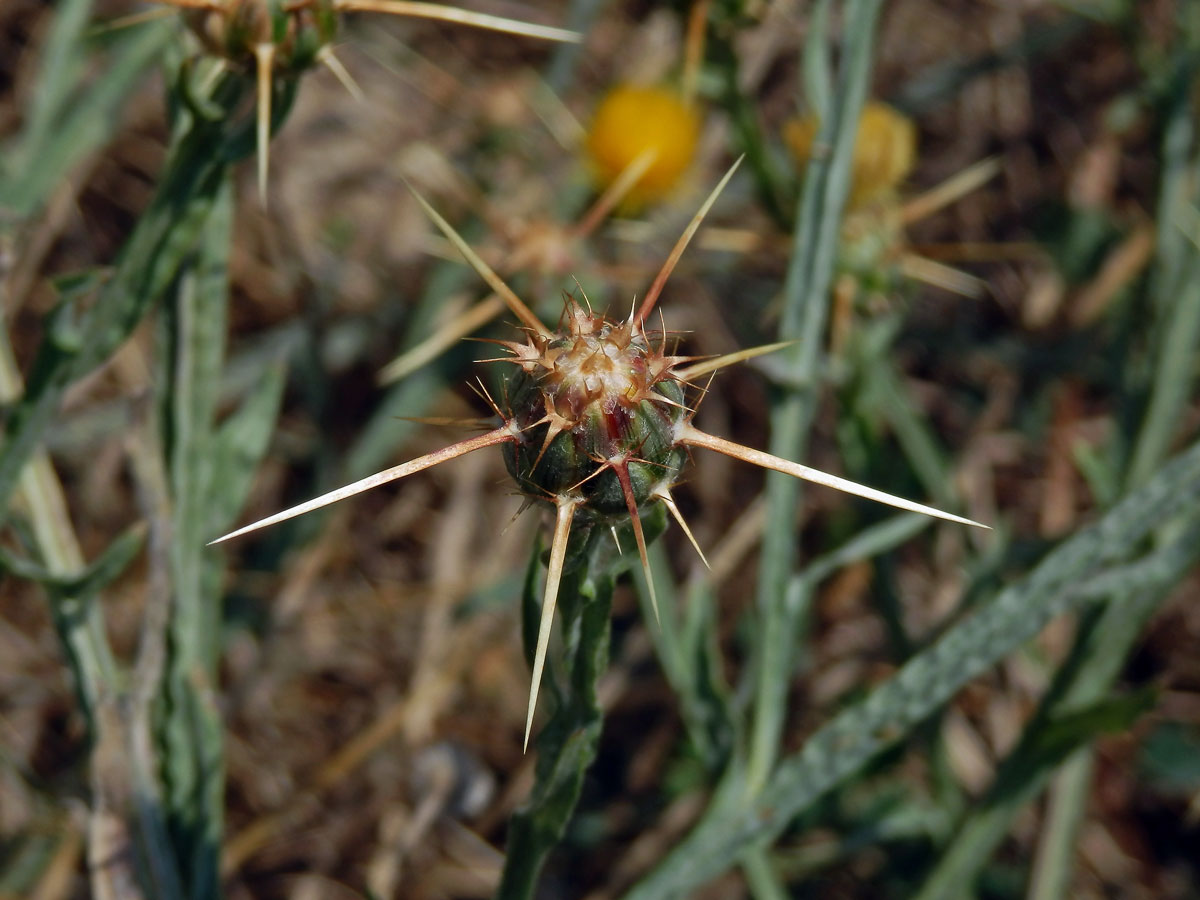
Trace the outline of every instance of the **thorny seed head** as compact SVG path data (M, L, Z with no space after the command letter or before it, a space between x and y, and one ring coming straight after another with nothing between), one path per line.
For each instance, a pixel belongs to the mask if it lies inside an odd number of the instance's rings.
M555 507L555 519L524 734L527 747L571 530L576 515L606 518L628 515L656 614L657 608L641 520L642 508L661 501L691 537L668 491L689 448L702 447L770 469L904 509L964 524L980 524L702 432L692 425L693 412L684 406L683 387L701 376L784 345L770 345L699 362L665 353L665 335L647 335L643 326L666 281L709 208L737 168L735 163L692 219L636 310L623 322L612 321L569 299L560 330L550 331L440 214L415 192L416 199L439 228L526 327L527 341L502 342L517 370L506 379L505 408L495 407L502 422L493 430L384 471L248 525L212 542L217 543L313 510L487 446L508 444L508 467L524 492Z

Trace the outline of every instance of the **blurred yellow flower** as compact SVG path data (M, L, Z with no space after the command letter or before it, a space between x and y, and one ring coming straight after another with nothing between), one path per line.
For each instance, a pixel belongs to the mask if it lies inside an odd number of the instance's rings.
M861 114L854 148L852 182L849 204L851 209L867 205L893 192L913 168L916 158L916 128L912 121L888 105L877 101L867 101ZM820 123L817 117L810 115L787 122L784 127L784 139L801 165L807 164Z
M636 206L662 198L675 187L693 160L700 132L700 116L696 108L686 102L674 90L658 87L620 85L607 94L597 109L587 136L587 150L600 185L605 188L645 154L649 154L646 170L637 180L627 196L626 203Z

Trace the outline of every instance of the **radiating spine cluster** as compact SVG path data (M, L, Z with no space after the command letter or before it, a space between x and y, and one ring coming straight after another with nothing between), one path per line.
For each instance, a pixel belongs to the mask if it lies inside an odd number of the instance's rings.
M686 246L736 168L736 163L712 192L676 244L640 305L623 322L609 319L570 297L557 331L551 331L420 195L416 198L440 229L522 322L526 340L498 342L509 354L496 360L516 367L505 374L500 402L489 399L501 424L495 429L366 478L232 532L214 544L293 517L484 447L504 444L508 469L529 501L553 504L555 518L524 737L528 744L571 529L578 516L587 516L595 523L612 523L628 516L657 613L641 519L642 510L661 501L695 544L669 492L691 447L703 447L764 467L904 509L964 524L980 524L705 433L693 425L694 410L687 406L684 389L698 378L751 357L779 349L777 344L703 360L668 353L666 331L648 332L644 324Z

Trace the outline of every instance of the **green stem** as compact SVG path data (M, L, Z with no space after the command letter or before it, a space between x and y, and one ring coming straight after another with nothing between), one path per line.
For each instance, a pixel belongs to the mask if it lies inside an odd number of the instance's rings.
M1076 850L1075 838L1082 820L1094 773L1093 756L1090 746L1077 751L1060 769L1054 779L1050 792L1048 807L1027 896L1029 900L1056 900L1067 897L1071 878L1071 868Z
M1058 716L1100 702L1109 695L1127 655L1148 620L1177 580L1195 560L1200 532L1195 525L1141 563L1147 575L1140 590L1112 592L1106 604L1087 611L1076 644L1014 750L1004 759L986 795L974 805L917 895L918 900L951 900L961 895L964 884L970 884L1010 829L1014 816L1046 787L1059 758L1045 759L1044 737ZM1073 845L1073 828L1080 812L1067 806L1062 809L1055 839L1057 844ZM1090 748L1083 746L1074 755L1075 780L1090 772ZM1076 788L1076 800L1087 796L1086 784Z
M1200 157L1195 157L1195 126L1189 97L1197 60L1181 53L1173 84L1172 108L1163 134L1163 167L1157 219L1158 245L1151 300L1157 316L1154 364L1149 400L1124 480L1127 490L1145 483L1163 463L1191 391L1195 351L1200 338L1200 254L1179 227L1181 209L1194 197L1194 186L1200 173ZM1090 615L1056 681L1057 688L1042 704L1049 709L1061 694L1064 703L1093 702L1108 693L1140 632L1171 585L1167 583L1132 604L1115 593L1106 608ZM1062 767L1054 783L1044 835L1034 867L1029 896L1043 900L1068 894L1076 835L1081 824L1093 774L1092 748L1083 747ZM929 881L931 886L957 884L972 876L1006 832L1020 805L1014 805L996 820L987 838L975 841L969 852L961 852L975 823L969 821ZM1028 725L1018 749L1004 765L1025 766L1018 752L1026 742L1034 740L1046 715L1041 713ZM1046 778L1035 781L1039 791Z
M777 875L765 847L754 847L747 850L742 856L741 865L754 900L787 900L789 895L786 888Z
M219 887L219 852L223 804L222 728L214 697L220 625L220 556L204 547L211 537L212 495L217 490L215 419L224 354L228 295L228 265L233 219L232 185L226 177L217 195L194 264L186 266L165 308L162 324L161 420L171 507L170 544L167 549L171 586L171 601L159 736L168 821L190 898L216 897Z
M1196 350L1200 340L1200 253L1193 253L1190 266L1186 269L1174 295L1175 305L1162 333L1161 345L1155 354L1155 373L1150 400L1128 472L1127 485L1135 486L1145 482L1166 455L1176 434L1184 411L1192 394Z
M1134 598L1158 585L1172 583L1195 562L1200 515L1200 443L1163 466L1149 483L1129 496L1096 523L1063 542L1024 579L1008 587L907 662L894 676L838 715L809 738L798 753L781 762L765 789L749 804L744 786L727 774L728 783L741 790L739 803L714 804L699 826L627 895L627 900L656 900L683 896L738 861L747 847L773 839L819 798L838 786L944 704L960 687L1034 636L1055 616L1094 605L1116 594ZM1132 563L1128 559L1161 524L1178 516L1190 531Z
M914 407L910 394L904 388L901 376L890 359L885 358L876 361L867 372L878 394L880 412L890 424L901 449L928 495L941 505L950 505L953 500L953 486L945 453L930 428Z
M116 691L116 667L105 632L101 608L95 596L51 596L51 608L56 628L74 677L76 693L86 718L95 727L95 711L102 696ZM80 575L85 569L85 560L71 525L65 497L49 457L44 451L37 451L22 470L18 483L18 494L27 509L37 549L46 568L51 574L65 579ZM7 329L0 328L0 401L7 402L21 395L21 381L12 354Z
M564 636L568 687L557 710L536 739L537 763L537 783L528 801L513 817L509 827L505 866L497 896L506 900L524 900L533 896L539 874L551 849L561 839L577 803L585 774L597 754L603 716L597 699L597 684L608 663L613 577L608 574L592 576L586 568L563 578L558 604L561 632Z
M842 87L833 115L823 122L816 143L832 146L832 155L812 154L800 199L791 259L784 287L784 306L779 339L796 341L785 353L786 385L772 407L770 453L789 459L801 458L819 397L819 372L843 207L849 191L853 150L859 116L869 84L875 27L881 7L881 0L854 0L846 13L845 68L841 75ZM789 602L787 587L795 556L795 509L801 495L798 481L770 472L766 481L768 507L757 593L761 640L756 666L756 690L748 760L748 789L755 793L765 785L776 760L786 712L786 698L791 679L796 602Z
M1184 231L1184 211L1196 202L1200 169L1200 156L1196 155L1196 129L1192 99L1195 76L1200 65L1195 54L1180 51L1171 83L1170 108L1162 136L1162 170L1156 216L1156 256L1150 298L1155 317L1151 353L1154 364L1149 400L1126 473L1126 490L1143 484L1166 455L1194 380L1193 358L1200 333L1200 253Z
M660 543L649 547L650 569L655 574L661 620L655 625L648 590L638 590L642 613L655 645L660 664L668 681L678 698L682 721L695 750L710 772L718 773L727 760L733 741L731 732L737 723L721 673L720 651L717 645L716 600L711 583L704 577L694 578L688 588L681 617L674 583L670 575L670 559ZM635 579L640 586L642 582L635 570Z
M590 523L577 524L568 544L566 565L559 592L558 607L565 686L556 689L547 665L548 694L557 698L555 713L536 738L536 784L528 801L511 819L505 865L497 896L503 900L524 900L533 896L540 871L552 847L562 838L578 800L584 776L596 756L602 727L602 713L598 698L598 683L609 663L610 617L615 579L628 568L630 561L621 557L606 525ZM533 658L541 596L537 577L527 577L523 596L523 632L528 660ZM643 513L642 525L646 541L653 542L666 528L666 511L660 503ZM632 547L635 543L629 522L621 526L619 546ZM539 541L534 546L535 559L542 558Z

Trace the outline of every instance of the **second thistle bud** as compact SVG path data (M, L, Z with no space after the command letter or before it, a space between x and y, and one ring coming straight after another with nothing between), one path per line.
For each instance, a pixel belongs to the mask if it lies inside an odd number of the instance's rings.
M673 361L634 324L614 322L569 302L564 330L548 338L535 338L531 344L513 346L519 370L506 379L507 414L522 436L506 455L507 467L523 492L540 499L551 499L568 491L579 495L583 509L604 518L628 515L631 495L634 506L641 506L674 481L684 461L684 451L676 445L675 430L686 414L682 386L669 374ZM626 472L631 490L627 497L622 481Z

